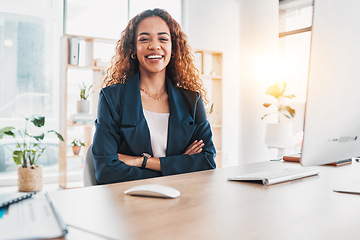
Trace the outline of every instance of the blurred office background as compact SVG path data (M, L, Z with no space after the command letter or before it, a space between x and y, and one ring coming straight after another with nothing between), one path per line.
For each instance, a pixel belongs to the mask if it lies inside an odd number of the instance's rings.
M118 39L128 20L143 10L157 7L166 9L181 25L193 48L207 49L223 53L222 104L222 167L267 160L273 157L273 153L266 145L264 141L266 123L276 121L273 117L260 120L267 110L261 105L271 99L265 93L268 86L280 81L287 81L290 92L297 96L289 103L298 111L292 120L294 133L293 145L298 144L298 138L301 134L306 90L312 19L312 0L259 0L255 1L243 0L160 0L155 1L139 0L15 0L0 0L0 127L11 126L23 127L24 117L33 114L45 115L48 129L59 129L59 108L61 99L59 98L60 64L60 37L64 34L71 34L105 38ZM3 138L0 142L0 186L16 184L16 167L11 157L11 151L15 143ZM45 181L57 181L58 163L57 143L51 139L47 142L49 149L43 159Z

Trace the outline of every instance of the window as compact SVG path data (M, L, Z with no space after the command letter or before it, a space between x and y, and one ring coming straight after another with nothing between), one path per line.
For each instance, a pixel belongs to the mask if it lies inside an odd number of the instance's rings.
M281 67L281 76L282 80L287 82L291 90L295 92L297 102L305 102L308 72L310 48L311 32L313 9L313 0L280 0L279 11L279 31L280 29L279 37L279 52Z
M279 55L280 69L279 74L281 81L286 81L289 89L289 93L295 94L295 98L288 103L296 110L296 113L294 119L292 119L294 134L299 147L301 142L303 129L306 96L309 65L311 34L313 10L313 0L280 0L279 5Z
M151 1L145 0L104 0L100 1L78 0L66 0L66 15L65 32L69 34L116 39L120 38L121 31L126 27L128 20L135 16L137 14L147 9L160 8L167 10L178 23L181 24L182 18L182 0L155 0Z
M58 128L58 98L57 87L59 79L59 70L58 66L59 52L59 41L62 31L62 8L61 1L49 0L13 0L13 1L0 1L0 127L13 126L20 128L24 127L25 122L24 118L34 114L42 115L46 115L46 126L53 129ZM16 145L13 140L6 137L0 140L0 180L12 176L16 176L15 172L17 168L12 158L12 151ZM39 163L43 165L48 172L57 172L57 146L50 142L46 143L49 145L49 150Z
M143 11L148 9L159 8L165 9L181 26L182 22L182 1L180 0L154 0L150 1L146 0L130 0L129 3L129 20L137 14Z
M125 28L128 20L128 0L103 0L99 1L79 0L66 0L66 6L65 33L70 34L88 36L97 37L118 39L122 30Z

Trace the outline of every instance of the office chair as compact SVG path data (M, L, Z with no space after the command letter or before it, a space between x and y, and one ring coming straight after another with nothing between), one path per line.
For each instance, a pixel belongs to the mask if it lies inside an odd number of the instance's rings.
M92 144L88 147L86 155L84 167L83 176L84 185L85 187L97 185L96 179L95 176L94 162L92 154Z

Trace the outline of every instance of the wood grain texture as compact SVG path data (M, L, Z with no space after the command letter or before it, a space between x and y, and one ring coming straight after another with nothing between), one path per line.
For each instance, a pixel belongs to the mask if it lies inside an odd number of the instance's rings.
M143 180L108 185L61 191L52 194L54 202L65 222L117 239L250 239L360 239L360 229L357 225L360 220L360 195L343 194L332 191L338 186L360 181L360 164L356 162L350 165L340 167L326 166L319 167L320 175L299 180L268 186L250 183L228 181L227 178L241 173L280 167L300 167L296 163L264 162L254 164ZM178 199L164 199L128 196L123 193L126 189L137 185L150 183L167 185L176 188L182 193ZM72 227L67 239L76 239L72 234Z

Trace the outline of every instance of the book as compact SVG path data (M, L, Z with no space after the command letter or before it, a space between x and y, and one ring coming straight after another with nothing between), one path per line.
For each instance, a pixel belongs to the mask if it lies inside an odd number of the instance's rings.
M283 156L283 160L285 161L294 162L299 162L301 158L301 153L297 153L297 154ZM353 163L352 162L352 158L348 159L341 160L327 164L324 165L327 165L340 166Z
M286 161L295 162L299 162L301 157L301 154L299 153L296 154L283 156L283 160Z
M34 192L24 193L13 193L1 194L0 197L0 208L7 206L13 203L19 202L20 201L31 197L36 194L36 191L32 191Z
M73 123L82 124L93 124L95 120L95 118L92 114L86 113L78 113L76 114L72 114L70 118L70 119Z
M74 65L79 65L79 39L75 37L71 37L70 39L69 37L69 58L68 60L69 64Z
M36 197L7 206L7 210L0 222L0 229L5 230L0 233L0 239L50 239L64 237L68 233L67 226L63 221L56 209L48 193L46 193L45 196L41 194Z

